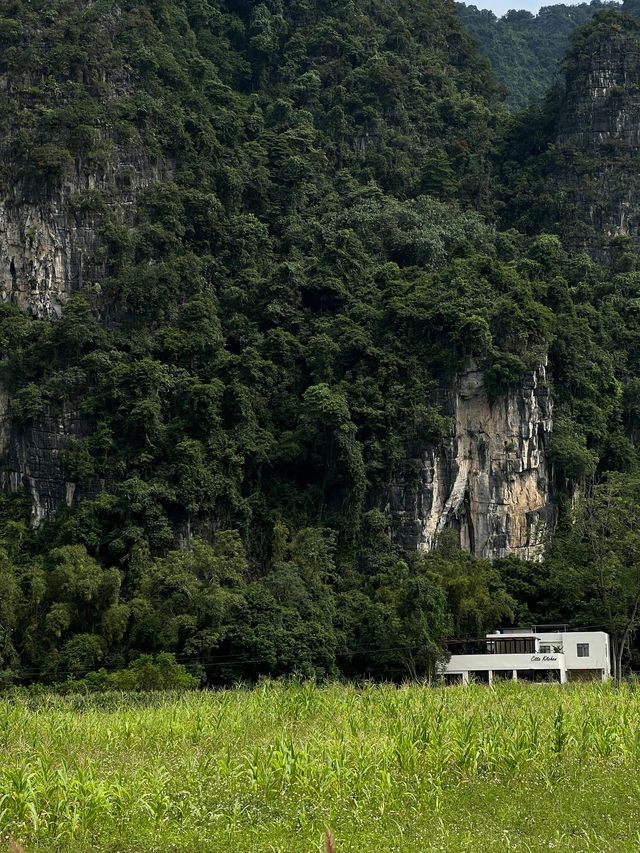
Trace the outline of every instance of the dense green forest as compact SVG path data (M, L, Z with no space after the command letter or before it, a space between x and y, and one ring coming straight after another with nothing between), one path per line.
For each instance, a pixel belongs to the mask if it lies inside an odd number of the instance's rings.
M512 109L520 109L542 99L551 87L560 83L562 61L569 47L571 36L575 29L587 23L599 11L609 8L620 9L626 14L639 16L640 6L636 0L625 0L621 4L614 0L592 0L592 2L572 5L556 4L542 7L537 14L515 8L499 18L488 9L480 9L471 4L457 3L457 10L464 27L475 40L482 55L490 61L497 78L505 86L506 102Z
M602 522L615 545L603 558L617 584L623 564L630 571L615 613L594 609L604 574L593 575L588 543L567 520L573 496L597 479L618 511L638 491L636 438L640 420L640 271L631 251L612 270L574 253L521 213L535 188L529 127L545 140L553 124L552 109L514 120L501 102L500 87L448 2L391 1L124 0L116 9L109 0L7 0L0 25L1 188L33 204L56 197L70 180L86 187L63 197L76 226L96 230L100 245L88 268L105 272L98 285L88 275L58 319L33 318L10 302L0 305L1 368L15 426L27 430L46 414L77 411L85 429L65 447L63 463L82 497L36 528L21 491L1 498L0 673L5 682L78 678L98 668L123 669L140 656L169 652L209 684L290 673L398 678L432 673L447 636L477 636L502 621L574 617L604 626L622 639L633 604L632 542ZM559 533L544 567L532 568L512 558L491 564L459 550L447 535L431 554L402 552L372 495L386 482L416 436L436 443L449 432L449 420L430 392L453 379L472 356L481 365L490 394L498 397L548 355L557 403L551 454L559 511ZM107 178L120 162L119 185L139 181L134 218L126 224L115 215ZM585 504L604 514L598 488Z

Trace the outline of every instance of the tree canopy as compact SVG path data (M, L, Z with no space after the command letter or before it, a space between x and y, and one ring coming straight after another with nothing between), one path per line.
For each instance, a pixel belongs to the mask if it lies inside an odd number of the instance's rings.
M0 66L7 85L0 90L0 191L21 205L56 204L61 223L92 236L60 318L31 317L9 301L0 305L1 380L9 395L12 427L25 437L48 419L73 416L81 426L67 439L59 460L74 495L55 516L34 527L23 493L0 499L0 668L3 679L55 680L123 669L132 682L182 683L180 665L209 685L289 673L399 678L433 675L448 635L482 631L536 609L535 594L510 562L494 567L443 542L433 555L404 553L376 498L418 439L436 444L449 437L450 423L437 394L474 358L493 401L548 357L556 404L556 428L550 449L555 495L566 516L573 495L607 473L636 471L640 369L637 255L606 268L563 244L546 209L552 192L540 166L553 127L552 103L513 120L501 104L499 86L448 2L225 0L127 0L122 4L8 0L0 26Z

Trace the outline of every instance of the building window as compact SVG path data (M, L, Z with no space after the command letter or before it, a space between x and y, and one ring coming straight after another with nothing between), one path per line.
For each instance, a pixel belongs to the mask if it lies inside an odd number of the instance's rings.
M509 638L492 640L489 645L489 649L491 653L504 654L531 654L535 653L535 637L526 638Z
M577 643L577 657L589 657L589 643Z
M550 653L551 649L550 645L540 645L539 649L540 653Z

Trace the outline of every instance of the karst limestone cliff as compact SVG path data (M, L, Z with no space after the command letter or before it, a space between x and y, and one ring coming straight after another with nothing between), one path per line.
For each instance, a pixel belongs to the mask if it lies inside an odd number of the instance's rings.
M408 449L408 457L387 488L381 505L389 517L399 544L410 550L431 550L439 534L446 529L456 530L462 547L481 557L493 559L514 554L526 560L541 560L556 518L546 449L553 427L553 405L544 364L530 373L522 384L492 402L488 397L480 368L473 363L458 379L453 387L442 391L443 406L452 415L452 437L440 443L414 442ZM67 478L63 454L69 440L85 434L86 426L77 413L45 418L27 428L11 425L10 403L5 392L0 401L2 411L0 452L3 460L2 487L9 492L26 491L32 502L32 521L35 526L89 493ZM94 483L89 491L95 494L104 484Z
M385 507L393 521L399 542L409 549L430 550L443 530L451 528L458 532L461 546L479 556L493 559L513 554L528 560L541 560L555 517L545 448L553 427L553 405L544 364L531 372L521 386L492 401L488 397L481 370L473 363L443 395L452 418L451 438L436 445L416 442L398 476L388 489Z
M531 373L521 387L513 388L496 400L489 400L479 366L472 365L442 393L443 410L452 416L452 438L437 445L416 442L407 448L407 461L387 485L381 501L392 522L396 539L409 549L432 549L440 532L451 527L459 532L461 545L479 555L494 558L513 553L527 559L541 559L554 514L545 446L552 427L552 405L543 365ZM104 116L91 131L95 156L77 152L56 180L16 167L0 173L0 301L15 303L33 316L56 319L63 315L68 297L88 284L97 291L109 276L109 228L126 231L136 225L139 201L149 187L162 183L174 173L174 164L166 154L151 157L149 146L121 140ZM81 488L70 476L63 459L71 440L86 437L93 427L76 411L50 412L25 424L13 416L10 395L0 387L0 487L10 493L25 492L31 501L33 526L105 487L100 481ZM126 69L119 66L105 74L98 64L84 81L104 98L116 100L136 90ZM21 73L10 78L0 69L0 92L16 103L42 81ZM121 28L127 28L115 6L103 25L105 39L116 45ZM569 123L564 131L566 144L576 146L587 144L581 136L572 137ZM108 323L118 311L103 300L101 319ZM355 142L356 151L364 151L374 138L362 136ZM575 92L573 114L581 115L581 90ZM618 85L607 78L606 86Z
M31 523L36 528L42 521L52 518L63 506L72 506L79 498L95 495L103 485L98 482L84 489L69 479L64 462L64 452L68 449L70 441L88 435L88 425L77 412L67 412L59 416L48 415L27 426L12 423L10 398L6 391L1 391L0 397L0 487L6 493L15 494L23 491L31 501Z
M137 198L144 189L166 177L166 166L151 162L141 154L116 150L113 161L96 172L79 160L60 186L50 187L43 183L20 181L1 190L0 197L0 299L5 302L12 302L38 317L60 317L65 302L70 294L86 285L100 284L106 275L107 261L105 242L101 237L105 221L125 228L133 223ZM99 216L91 206L97 203L101 205Z
M417 443L408 448L408 460L387 488L383 503L399 542L408 549L432 549L440 532L450 527L458 531L462 547L489 559L515 554L529 560L541 560L554 517L545 445L552 428L552 405L543 365L531 373L523 385L490 402L478 366L472 365L442 396L443 408L452 416L453 430L451 440L436 446ZM103 252L99 230L86 210L78 214L72 200L82 191L96 186L97 178L78 171L60 190L37 197L18 190L0 199L0 296L41 317L59 318L69 295L88 282L99 282L104 275ZM10 396L4 390L0 397L1 443L0 486L8 493L25 492L31 500L34 526L103 487L100 482L83 489L68 478L63 455L71 440L87 435L88 426L76 412L45 416L27 426L12 421ZM122 169L100 177L100 183L120 224L130 223L137 193L160 176L150 164L141 162L130 165L126 187L117 178Z
M572 248L584 250L601 262L611 258L612 240L628 238L636 248L640 247L640 174L637 167L637 157L640 151L640 22L612 12L593 23L586 44L578 43L573 49L566 64L565 95L560 109L557 148L564 160L556 182L558 197L564 206L563 226Z
M56 319L61 317L68 298L84 286L98 288L108 273L108 248L102 231L106 220L126 229L134 223L138 195L148 187L163 180L168 173L166 164L152 162L140 153L115 149L112 161L99 170L93 170L79 160L60 186L50 187L20 180L0 190L0 301L14 303L34 317ZM95 494L104 485L97 482L84 490L69 479L64 462L64 453L71 441L89 434L91 428L78 412L51 413L25 425L12 418L11 398L6 389L0 387L0 488L9 493L25 492L31 500L31 516L34 527L84 496ZM99 215L93 210L90 202L101 199L102 207Z
M492 559L512 554L531 560L540 560L555 518L545 448L552 426L552 404L543 364L530 374L520 388L515 388L493 402L489 400L478 365L471 365L451 387L442 391L442 408L452 416L452 439L436 446L418 442L409 447L407 461L388 486L382 504L390 518L398 541L408 549L431 550L440 532L449 528L458 530L461 546L480 556ZM60 317L67 297L87 281L100 281L103 275L100 234L87 213L75 215L72 199L82 185L90 189L96 179L78 172L59 192L39 198L15 194L0 200L0 282L3 298L38 316ZM12 422L10 400L5 391L0 398L1 442L0 486L7 492L25 491L31 501L34 526L89 494L95 494L104 484L94 483L88 491L69 479L64 463L64 452L70 440L86 435L88 426L76 412L46 416L27 426ZM131 219L136 193L160 177L150 164L139 162L125 188L121 186L116 173L100 178L118 221L125 225Z

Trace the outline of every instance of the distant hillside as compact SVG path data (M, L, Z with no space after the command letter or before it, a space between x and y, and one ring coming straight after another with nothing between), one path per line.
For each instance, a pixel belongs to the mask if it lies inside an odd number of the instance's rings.
M618 4L595 1L576 5L559 4L542 8L536 16L526 11L512 10L499 19L490 11L461 3L457 4L459 14L466 29L477 42L481 52L491 63L498 78L507 88L507 104L514 109L522 108L543 96L554 81L561 61L568 48L571 34L575 28L588 22L598 10ZM626 13L636 14L640 4L636 1L622 3L622 8Z

